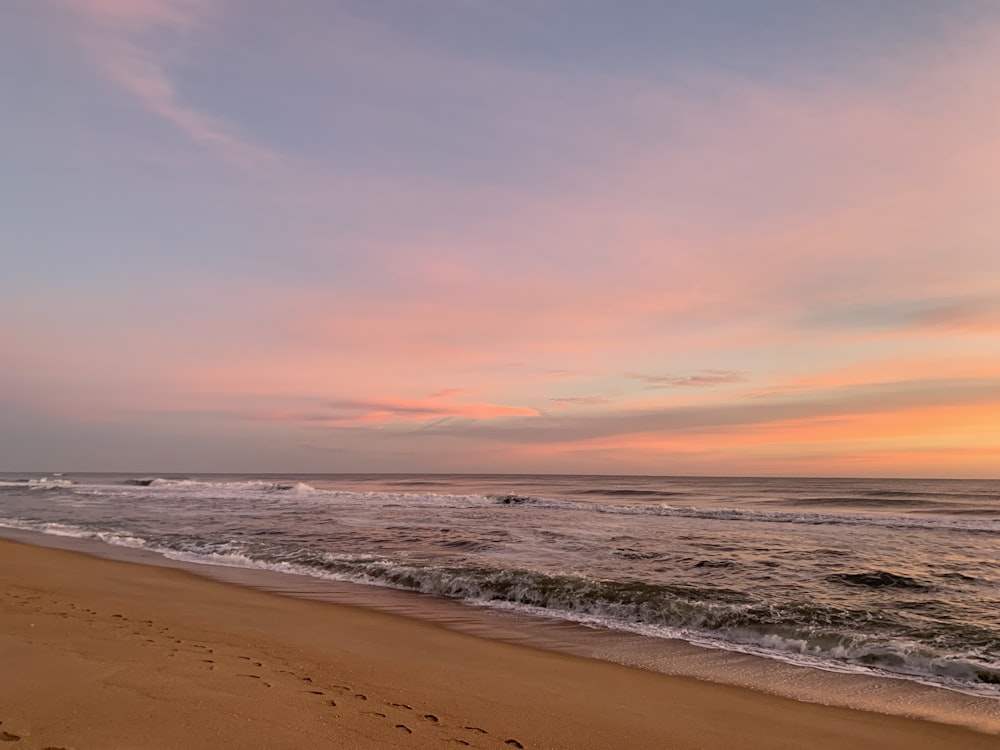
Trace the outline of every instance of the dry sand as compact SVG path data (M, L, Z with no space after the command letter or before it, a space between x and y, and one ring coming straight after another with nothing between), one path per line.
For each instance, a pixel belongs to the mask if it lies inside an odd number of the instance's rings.
M874 748L975 750L1000 748L1000 737L945 725L798 702L742 689L659 674L477 638L431 624L351 607L294 599L205 580L183 571L97 559L77 553L0 541L0 747L111 750L157 748L393 748L397 747L552 748L636 748L749 750Z

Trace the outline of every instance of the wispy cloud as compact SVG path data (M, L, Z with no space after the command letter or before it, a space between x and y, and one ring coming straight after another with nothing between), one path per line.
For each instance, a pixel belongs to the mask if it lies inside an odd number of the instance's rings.
M589 406L602 405L610 403L610 399L605 396L593 395L591 396L561 397L548 399L554 407L582 406Z
M699 388L743 382L747 380L747 373L741 371L710 369L704 369L697 373L688 375L660 375L633 373L627 373L625 377L642 382L645 389L676 388Z
M347 449L336 447L319 446L317 445L305 443L300 443L297 447L301 449L320 453L333 454L341 454L349 452Z
M459 388L446 388L432 393L427 396L428 399L446 399L458 396L465 392L465 389Z
M439 432L521 444L570 443L634 435L680 433L706 429L722 431L738 427L767 425L772 423L853 415L898 413L918 409L966 407L977 404L1000 404L1000 379L982 378L958 379L859 384L795 394L778 393L750 401L734 400L727 403L704 405L686 405L638 410L571 415L541 419L520 419L501 424L487 422L464 425L447 424L439 428Z
M379 426L433 421L437 424L442 424L448 419L457 417L466 420L486 420L507 417L538 416L538 410L523 407L484 403L454 403L432 398L423 400L385 399L361 400L346 399L326 402L311 410L281 410L248 414L248 418L256 420L294 422L306 424L324 424L334 426Z
M805 318L805 326L831 329L860 330L909 331L925 332L929 329L960 330L995 330L1000 328L1000 304L997 297L973 296L955 296L943 298L911 299L858 303L825 307L812 312Z
M134 98L145 110L169 123L190 140L237 164L252 165L270 162L275 156L265 148L240 135L235 125L185 103L151 39L161 30L180 35L196 33L207 8L218 4L212 0L51 0L73 12L80 21L77 36L88 56L110 81Z
M142 31L153 25L166 25L185 28L192 26L199 10L213 0L55 0L61 4L68 7L81 14L91 16L103 25L116 26L122 29Z

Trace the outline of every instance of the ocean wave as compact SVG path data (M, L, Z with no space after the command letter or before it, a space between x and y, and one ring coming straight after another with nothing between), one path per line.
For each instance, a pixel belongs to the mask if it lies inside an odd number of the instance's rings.
M128 479L116 486L120 491L140 493L153 493L157 496L174 494L201 499L257 499L262 496L295 497L298 501L306 498L326 506L405 507L463 508L496 504L502 496L443 494L417 492L356 491L318 488L306 482L261 479L237 481L213 481L201 479L144 477ZM111 487L93 486L84 491L97 493L113 491ZM523 498L527 502L533 498Z
M304 482L286 482L261 480L227 481L212 481L155 477L147 478L132 478L124 480L121 484L127 486L159 488L166 488L184 490L199 490L235 492L247 491L254 492L317 492L316 488Z
M904 506L908 509L918 508L939 509L951 509L955 505L945 501L930 499L915 493L907 496L910 500L903 502L893 498L889 500L875 493L867 493L860 496L832 496L796 497L788 498L784 497L772 498L762 501L764 504L806 507L861 508L877 508L884 509L888 507L900 508Z
M542 508L580 510L616 515L643 515L688 518L708 520L819 525L875 526L888 528L939 529L1000 534L1000 520L984 519L952 518L945 516L928 516L912 517L899 515L814 513L791 511L768 511L740 508L712 508L666 505L644 505L640 506L599 504L557 500L546 500L535 503Z
M580 490L574 494L588 496L627 497L644 497L655 498L685 496L691 494L688 492L645 489L607 489L596 488L592 489Z
M0 480L0 488L7 488L37 490L58 489L72 487L76 484L71 480L65 479L58 477L42 477L40 478L31 478L12 480Z
M56 536L94 540L115 546L121 546L135 548L144 548L148 547L147 539L122 531L93 530L74 525L55 522L27 521L19 519L7 518L0 518L0 527L36 532Z
M876 570L859 573L835 573L826 577L826 581L871 588L883 588L906 589L917 591L929 591L931 586L910 577L885 571Z
M818 512L807 510L767 510L739 507L700 507L659 503L636 504L605 503L528 495L514 492L489 494L453 494L422 492L356 491L318 488L305 482L259 479L234 481L157 477L134 477L114 486L73 484L70 480L45 478L26 482L0 482L0 487L61 488L83 494L114 494L118 492L150 493L220 499L254 499L263 495L304 499L326 506L348 506L416 508L473 508L499 504L513 506L516 512L535 512L542 511L684 518L724 522L812 525L866 526L893 529L930 529L973 533L1000 534L1000 518L949 511L940 515L925 513L910 515L869 512Z
M537 499L529 496L515 494L492 495L488 495L487 497L499 504L508 505L519 505L537 502Z

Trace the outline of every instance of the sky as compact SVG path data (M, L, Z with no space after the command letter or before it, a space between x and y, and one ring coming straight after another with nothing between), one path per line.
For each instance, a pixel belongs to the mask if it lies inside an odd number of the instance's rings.
M4 0L0 19L0 470L182 472L482 472L695 475L1000 477L1000 4L992 0L639 0Z

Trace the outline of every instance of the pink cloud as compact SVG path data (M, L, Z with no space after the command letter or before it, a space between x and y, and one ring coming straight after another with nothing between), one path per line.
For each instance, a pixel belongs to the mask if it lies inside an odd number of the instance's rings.
M56 0L61 4L94 21L106 25L115 24L141 30L158 25L166 25L190 28L199 10L214 0Z
M216 0L55 0L72 10L82 22L77 34L79 41L95 65L115 84L141 104L148 112L170 123L191 140L240 165L257 165L272 162L275 156L264 148L239 135L234 125L184 103L164 64L148 41L149 32L162 28L168 28L180 33L193 33L198 29L201 16L218 4Z
M538 416L537 410L520 407L486 403L455 403L436 398L422 400L406 399L342 400L323 404L309 411L283 411L252 414L249 418L270 421L280 421L337 426L380 425L417 423L454 418L477 420L519 416Z

